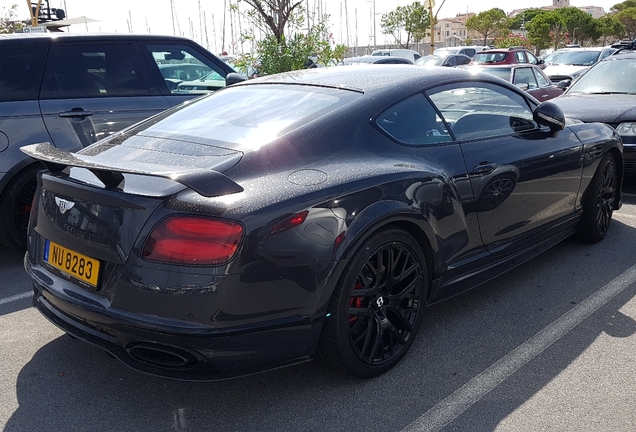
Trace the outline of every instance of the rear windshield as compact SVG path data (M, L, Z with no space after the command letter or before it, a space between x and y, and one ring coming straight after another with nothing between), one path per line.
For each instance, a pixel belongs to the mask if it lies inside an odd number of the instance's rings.
M170 110L143 123L136 128L127 132L126 136L133 134L220 147L240 151L255 150L294 129L334 110L359 97L361 93L347 90L298 85L250 85L230 88L202 98L177 110Z
M474 54L476 55L473 58L473 62L477 63L496 63L504 61L509 53L504 53L498 52L494 53L482 52Z

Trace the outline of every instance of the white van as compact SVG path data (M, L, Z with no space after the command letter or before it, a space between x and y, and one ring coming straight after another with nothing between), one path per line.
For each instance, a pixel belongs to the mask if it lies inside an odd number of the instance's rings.
M374 50L371 55L374 56L389 56L406 58L414 62L422 56L416 51L408 49L382 49L380 50Z

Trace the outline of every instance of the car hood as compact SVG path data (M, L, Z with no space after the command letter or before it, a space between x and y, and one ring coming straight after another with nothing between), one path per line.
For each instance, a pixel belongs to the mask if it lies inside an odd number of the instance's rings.
M625 121L631 121L636 120L636 95L594 95L590 94L584 95L570 95L566 95L550 100L559 106L567 117L572 117L587 122L619 123Z
M570 75L574 73L588 68L590 66L585 66L563 65L553 65L555 64L547 66L543 71L547 76L554 75Z

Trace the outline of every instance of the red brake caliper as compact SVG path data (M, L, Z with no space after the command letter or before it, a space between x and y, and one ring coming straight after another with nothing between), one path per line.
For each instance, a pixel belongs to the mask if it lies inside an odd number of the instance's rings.
M349 303L349 307L352 308L361 308L363 303L363 298L361 297L351 297ZM358 316L349 316L349 324L354 323L358 320ZM362 284L358 283L354 286L354 290L358 289L362 289Z

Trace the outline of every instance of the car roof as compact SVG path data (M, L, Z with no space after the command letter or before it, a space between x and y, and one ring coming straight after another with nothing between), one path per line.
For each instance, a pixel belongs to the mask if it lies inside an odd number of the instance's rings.
M132 41L143 40L155 40L160 39L164 40L185 41L192 43L191 39L178 36L164 35L117 33L76 33L55 32L51 33L22 33L0 34L0 44L44 42L49 42L53 40L78 41L95 40L128 40Z
M305 85L346 89L369 94L377 94L394 92L396 86L400 88L400 92L419 91L424 87L428 87L450 82L463 82L475 80L475 76L470 71L453 68L427 68L413 67L409 65L385 65L381 67L370 65L362 65L355 67L346 67L342 66L301 70L266 76L236 84L230 87L246 86L264 84L280 84ZM479 80L501 84L499 80L488 75L479 76Z

